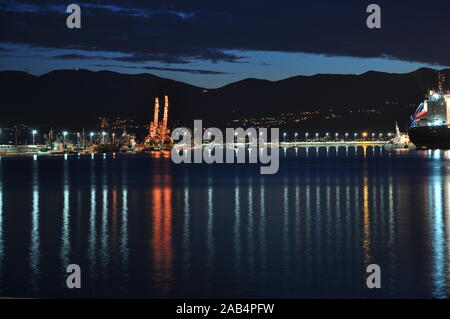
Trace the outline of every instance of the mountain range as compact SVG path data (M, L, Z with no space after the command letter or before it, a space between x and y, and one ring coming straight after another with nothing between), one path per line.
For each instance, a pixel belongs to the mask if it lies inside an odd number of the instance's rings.
M292 124L321 130L328 127L337 129L392 128L395 121L399 121L403 126L407 126L408 117L422 100L429 89L436 88L438 70L422 68L410 73L398 74L370 71L360 75L319 74L312 76L297 76L277 81L272 81L248 78L216 89L206 89L149 74L124 74L107 71L71 70L56 70L37 77L21 71L0 71L1 103L0 125L9 125L13 123L24 123L31 125L72 128L95 127L98 122L98 117L110 117L133 118L142 123L147 123L152 117L154 98L168 95L170 99L170 109L169 120L189 124L194 119L204 119L206 125L224 126L231 120L248 118L279 117L286 113L319 112L315 117ZM440 71L448 78L450 69Z

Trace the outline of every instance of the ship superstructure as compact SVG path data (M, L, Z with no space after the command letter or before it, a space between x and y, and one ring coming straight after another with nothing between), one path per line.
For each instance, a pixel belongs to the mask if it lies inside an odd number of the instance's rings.
M439 89L436 91L430 90L427 97L424 102L419 105L415 112L411 117L411 123L409 131L410 140L418 147L427 148L441 148L446 149L450 148L450 92L444 92L443 87L444 78L440 73L439 78Z

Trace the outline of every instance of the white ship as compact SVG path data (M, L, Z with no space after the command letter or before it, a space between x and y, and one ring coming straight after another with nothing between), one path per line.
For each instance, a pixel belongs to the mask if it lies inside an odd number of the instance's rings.
M0 156L5 155L29 155L36 154L38 151L38 146L34 145L0 145Z
M414 149L415 145L411 142L409 136L405 133L401 133L397 123L396 124L396 130L395 137L388 141L384 146L387 150L402 149Z

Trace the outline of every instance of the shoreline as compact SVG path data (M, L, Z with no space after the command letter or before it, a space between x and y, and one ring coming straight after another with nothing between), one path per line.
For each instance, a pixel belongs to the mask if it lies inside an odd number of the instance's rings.
M282 142L276 146L272 146L271 143L265 143L266 146L271 148L273 147L286 148L301 147L305 148L312 147L339 147L378 146L382 146L386 144L386 141L349 141L345 142ZM87 152L76 154L62 153L64 154L41 154L28 152L26 153L0 153L0 157L29 156L43 156L47 157L60 156L72 156L89 155L98 154L96 155L113 154L115 155L120 154L135 154L144 153L166 151L170 150L155 150L153 151L143 151L121 152L103 152L97 153L91 152ZM236 143L231 145L216 144L215 147L225 146L225 148L242 147L248 146L248 144L240 143ZM202 148L207 146L210 144L202 144ZM193 150L197 147L192 147Z

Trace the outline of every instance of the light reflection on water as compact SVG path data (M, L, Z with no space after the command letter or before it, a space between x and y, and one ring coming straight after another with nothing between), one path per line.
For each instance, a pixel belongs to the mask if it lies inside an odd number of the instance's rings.
M286 148L286 155L281 154L280 171L275 176L259 175L259 165L172 165L169 154L156 152L149 155L83 156L60 158L2 158L0 162L0 293L5 296L56 296L202 297L448 297L450 280L450 151L401 151L389 153L378 147L342 147L318 148ZM65 289L65 269L70 262L82 266L84 290L75 292ZM365 267L371 263L380 264L382 271L382 289L377 291L365 289Z
M31 288L35 293L38 292L38 283L40 268L40 229L39 225L40 221L39 214L39 181L37 165L37 161L34 161L32 165L33 165L32 177L32 196L31 227L31 233L30 235L31 239L29 255L30 262L31 280L32 278Z
M3 293L3 281L4 273L3 266L4 262L5 248L4 233L3 229L4 225L4 221L3 200L3 173L2 160L0 157L0 294Z
M61 265L62 269L66 269L67 265L71 264L69 263L70 245L71 247L70 237L70 182L68 174L68 170L69 164L67 160L65 160L63 166L64 164L63 175L63 201L62 218L61 243L61 251L60 255L61 261Z
M445 280L445 265L444 256L445 250L443 216L443 199L442 194L443 190L442 183L441 167L433 166L431 180L428 187L429 208L428 212L430 224L430 231L432 239L430 244L432 248L432 255L433 263L432 261L433 294L435 298L442 298L446 297ZM433 151L433 159L438 160L440 159L440 151Z

